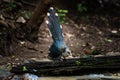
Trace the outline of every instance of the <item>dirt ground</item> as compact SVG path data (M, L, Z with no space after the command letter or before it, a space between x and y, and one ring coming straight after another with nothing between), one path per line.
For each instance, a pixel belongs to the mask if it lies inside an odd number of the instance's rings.
M120 55L120 46L119 48L120 42L120 17L114 14L115 15L103 14L86 14L82 15L82 16L77 14L73 15L73 14L69 12L69 15L66 16L66 20L63 25L62 23L63 28L64 38L66 43L72 52L73 56L82 57L87 57L88 55L92 55L94 50L94 54L98 55L96 56L116 55ZM10 64L14 65L22 63L32 59L33 60L39 60L47 58L47 56L49 52L49 48L52 43L52 40L51 35L47 26L45 22L43 22L43 23L40 27L39 39L39 43L32 43L28 41L21 41L19 40L17 44L15 42L14 45L15 45L14 49L14 53L13 55L8 57L4 57L0 56L0 65L10 65ZM16 20L17 19L13 20L16 21Z

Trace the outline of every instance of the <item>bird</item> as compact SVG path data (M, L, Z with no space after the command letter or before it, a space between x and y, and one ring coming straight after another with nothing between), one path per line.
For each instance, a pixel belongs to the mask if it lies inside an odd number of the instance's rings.
M49 51L49 57L51 57L53 59L59 59L64 58L64 59L69 56L72 56L71 50L69 49L64 40L62 28L62 24L61 26L58 15L54 9L55 8L51 7L50 8L47 14L48 20L46 22L50 31L52 35L53 42L49 49L50 53Z

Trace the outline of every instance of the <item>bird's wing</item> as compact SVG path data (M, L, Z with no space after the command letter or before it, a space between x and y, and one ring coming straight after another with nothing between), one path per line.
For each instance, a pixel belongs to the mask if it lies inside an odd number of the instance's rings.
M49 13L47 13L48 19L50 19L46 22L49 28L52 35L52 37L54 41L59 40L63 40L62 29L60 24L59 21L58 15L52 7L51 7L49 11Z

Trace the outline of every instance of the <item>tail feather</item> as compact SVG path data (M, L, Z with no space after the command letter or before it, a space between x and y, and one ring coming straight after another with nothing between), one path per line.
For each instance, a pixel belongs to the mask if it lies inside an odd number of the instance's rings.
M59 40L63 40L62 30L60 26L61 26L59 22L59 19L57 14L53 8L50 8L49 13L47 14L49 21L47 23L52 35L52 37L54 41Z

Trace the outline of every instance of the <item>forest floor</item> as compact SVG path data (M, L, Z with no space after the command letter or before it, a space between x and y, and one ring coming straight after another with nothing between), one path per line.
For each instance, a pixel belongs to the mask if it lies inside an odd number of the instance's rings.
M74 14L73 16L73 14L69 12L69 14L65 17L66 19L66 21L62 24L63 28L64 38L66 43L71 50L73 54L73 56L82 57L86 57L90 55L95 54L95 56L99 56L114 55L120 55L120 46L119 48L120 42L120 17L117 15L113 14L88 14L88 13L81 16L82 15ZM39 60L46 59L48 55L49 51L49 48L52 43L52 40L51 35L45 21L44 21L40 27L39 39L39 43L32 43L28 41L24 41L18 40L18 42L16 43L14 43L14 49L13 47L14 53L12 56L4 57L0 56L0 64L2 68L2 65L13 65L22 64L22 63L32 59L33 60ZM23 17L25 19L23 14L25 14L22 12L29 12L30 9L35 9L30 7L29 8L29 9L23 9L25 8L20 9L21 13L21 15L19 12L14 14L10 14L6 12L6 14L2 13L0 13L1 17L1 19L10 20L12 21L10 22L17 22L17 20L19 17ZM8 8L8 6L2 4L1 6L0 4L0 10L4 10ZM7 7L5 7L3 8L2 5ZM16 18L13 16L17 16Z

